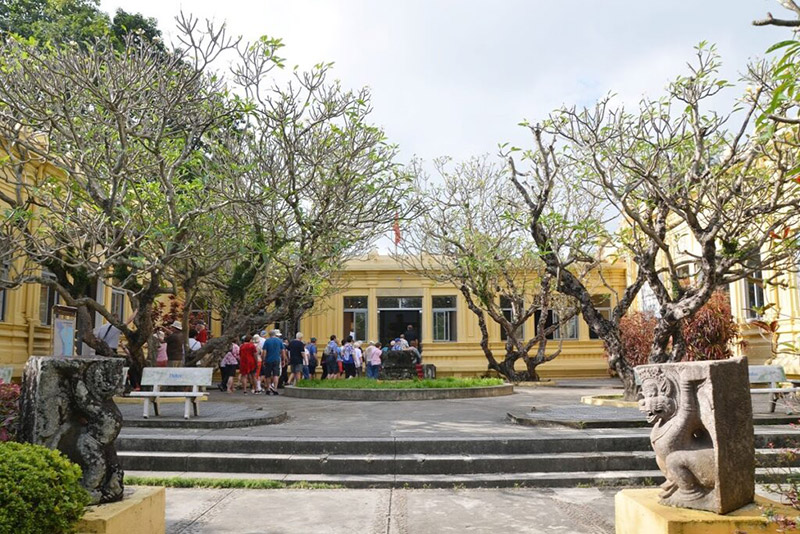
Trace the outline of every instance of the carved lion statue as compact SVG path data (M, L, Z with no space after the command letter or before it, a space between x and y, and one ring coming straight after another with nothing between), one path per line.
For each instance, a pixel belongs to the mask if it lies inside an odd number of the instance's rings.
M646 414L648 422L654 424L651 434L651 443L656 455L657 464L666 477L660 496L664 504L693 507L692 502L704 498L715 489L715 458L712 440L701 419L697 398L697 390L703 381L681 376L678 383L659 368L651 367L638 372L642 380L639 410Z

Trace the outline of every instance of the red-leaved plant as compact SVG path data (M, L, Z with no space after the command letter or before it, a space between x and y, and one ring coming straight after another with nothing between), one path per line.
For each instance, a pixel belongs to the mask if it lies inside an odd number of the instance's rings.
M621 318L619 327L621 339L624 348L625 360L633 367L648 363L648 359L654 337L654 330L657 323L657 320L653 314L644 312L631 312Z
M19 385L12 383L5 383L0 378L0 442L10 441L16 439L16 424L19 413L19 405L20 389Z
M733 346L737 345L744 350L746 346L746 341L740 338L739 328L732 315L729 295L723 291L715 291L708 302L694 314L690 320L685 322L682 328L687 347L685 361L716 360L725 359L733 356Z
M692 361L725 359L733 355L733 345L737 344L744 349L746 342L739 337L739 329L731 314L730 297L723 291L716 291L705 305L683 324L682 331L687 346L685 360ZM654 336L654 330L658 320L651 313L631 312L620 320L620 333L627 361L633 367L647 363Z

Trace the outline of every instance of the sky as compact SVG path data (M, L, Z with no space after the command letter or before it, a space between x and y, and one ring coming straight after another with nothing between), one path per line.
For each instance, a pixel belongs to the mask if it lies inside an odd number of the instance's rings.
M182 10L226 24L230 32L251 40L263 35L282 38L286 45L281 54L290 66L308 68L321 61L335 62L333 73L346 88L370 87L374 109L371 120L384 129L389 141L399 144L401 162L417 156L428 162L441 155L463 160L473 155L496 154L498 144L506 141L523 148L529 145L529 134L517 124L524 120L536 122L561 105L588 106L608 93L616 93L620 102L634 105L643 94L657 97L670 79L683 72L700 40L716 44L723 61L723 76L736 81L749 59L763 55L769 45L789 36L785 29L752 27L751 21L771 10L777 17L783 10L775 0L559 0L508 0L491 2L475 0L263 0L257 1L235 0L101 0L101 8L112 14L118 8L156 18L167 39L174 30L174 17Z

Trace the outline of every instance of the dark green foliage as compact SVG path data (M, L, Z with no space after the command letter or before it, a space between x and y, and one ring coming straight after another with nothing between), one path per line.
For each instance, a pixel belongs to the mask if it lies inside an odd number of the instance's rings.
M250 260L246 260L236 265L232 274L227 288L227 292L229 299L232 303L239 303L243 301L249 288L252 284L257 274L257 268Z
M135 39L156 43L161 52L166 50L160 42L161 34L156 19L146 17L139 13L134 14L118 9L112 21L107 14L99 9L99 0L5 0L0 3L0 34L14 34L27 38L32 38L42 44L47 43L59 44L73 41L83 44L105 36L110 36L116 49L123 49L127 33L135 33Z
M128 33L133 33L137 42L146 42L155 43L157 48L162 52L167 52L161 39L161 32L157 26L157 19L150 17L146 17L139 13L128 13L122 9L118 9L113 19L111 29L114 36L118 48L121 48Z
M66 534L75 532L75 525L82 516L90 498L88 493L80 484L82 474L80 467L72 463L59 452L35 445L8 442L0 444L0 534Z
M110 24L108 16L99 9L99 0L7 0L0 3L0 31L19 35L28 38L33 38L42 43L47 42L60 43L72 41L82 43L109 34Z

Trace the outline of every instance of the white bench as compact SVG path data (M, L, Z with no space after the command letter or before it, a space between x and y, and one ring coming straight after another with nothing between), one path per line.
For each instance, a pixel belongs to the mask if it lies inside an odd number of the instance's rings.
M161 368L145 367L143 371L141 383L144 386L153 386L153 391L134 391L130 392L130 397L144 397L143 416L146 420L149 416L149 409L152 401L155 415L159 416L158 403L160 398L173 397L185 397L185 404L184 419L190 419L190 407L193 407L194 415L198 415L197 399L206 394L199 390L199 386L211 386L213 368ZM163 392L159 390L163 386L192 386L191 392Z
M778 399L784 399L785 393L792 393L800 391L798 385L799 381L787 380L783 367L771 365L756 365L749 367L749 381L751 385L765 384L767 387L750 388L750 394L771 394L770 407L770 413L774 413ZM790 382L792 386L782 388L779 384L783 382Z

